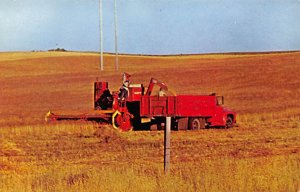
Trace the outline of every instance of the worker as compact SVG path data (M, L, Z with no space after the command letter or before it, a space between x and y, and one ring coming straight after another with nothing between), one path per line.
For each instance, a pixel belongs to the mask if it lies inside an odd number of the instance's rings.
M123 101L128 98L129 94L129 88L128 90L129 85L129 81L125 81L120 89L119 95L117 96L119 96L119 100L122 101Z
M129 77L130 79L131 75L127 73L123 73L122 81L123 83L119 91L120 91L118 96L119 102L120 105L122 103L128 98L129 94L129 88L128 90L130 82Z
M124 71L122 79L123 83L124 84L127 80L129 83L130 80L128 79L132 76L131 75L125 72Z

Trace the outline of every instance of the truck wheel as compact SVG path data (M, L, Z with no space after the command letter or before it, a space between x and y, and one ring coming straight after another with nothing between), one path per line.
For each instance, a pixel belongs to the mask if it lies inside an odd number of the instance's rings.
M189 121L189 129L191 130L195 130L204 129L205 127L205 118L190 118Z
M192 130L199 130L200 128L200 120L197 118L190 118L189 121L189 129Z
M226 123L226 128L230 128L233 127L233 118L231 116L227 116Z

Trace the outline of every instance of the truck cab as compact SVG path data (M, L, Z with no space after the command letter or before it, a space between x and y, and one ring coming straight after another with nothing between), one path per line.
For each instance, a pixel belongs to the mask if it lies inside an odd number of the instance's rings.
M236 113L230 109L224 106L224 97L222 96L217 96L214 94L210 96L215 96L216 98L215 110L215 114L209 118L207 120L207 124L208 122L209 126L213 126L218 127L218 126L222 127L229 128L233 127L236 122Z

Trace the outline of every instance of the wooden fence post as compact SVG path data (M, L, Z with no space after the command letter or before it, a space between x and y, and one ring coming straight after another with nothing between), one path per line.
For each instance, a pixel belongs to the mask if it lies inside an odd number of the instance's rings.
M164 131L164 169L165 173L169 171L170 167L170 141L171 125L171 117L166 117L166 127Z

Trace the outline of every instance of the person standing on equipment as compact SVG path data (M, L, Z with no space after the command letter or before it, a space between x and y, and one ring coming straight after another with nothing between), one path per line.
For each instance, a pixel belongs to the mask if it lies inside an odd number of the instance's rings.
M128 90L130 82L129 78L132 76L127 73L123 73L123 83L119 91L120 91L118 97L119 97L119 101L121 101L121 102L126 100L128 98L129 94L129 88Z

